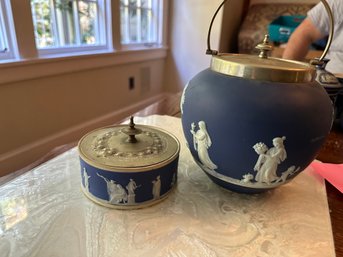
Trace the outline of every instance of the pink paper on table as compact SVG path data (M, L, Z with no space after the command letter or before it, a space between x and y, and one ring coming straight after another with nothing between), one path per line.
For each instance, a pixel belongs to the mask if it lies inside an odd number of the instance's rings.
M315 171L334 186L342 193L343 193L343 164L338 164L324 163L317 161L313 161L310 165Z

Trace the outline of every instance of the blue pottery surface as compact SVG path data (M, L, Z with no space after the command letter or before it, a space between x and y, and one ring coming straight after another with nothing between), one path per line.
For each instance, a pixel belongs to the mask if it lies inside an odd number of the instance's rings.
M230 190L247 193L255 193L274 188L287 182L293 178L308 166L315 157L331 128L333 117L333 110L331 102L325 90L317 82L301 83L280 83L247 79L226 75L207 69L194 77L188 84L184 90L181 103L183 131L190 151L195 160L214 182Z
M165 131L148 126L135 126L132 116L130 124L101 128L90 132L79 141L78 147L80 158L82 189L86 196L95 202L104 206L122 209L128 209L145 207L158 202L163 199L173 188L177 180L177 173L180 145L176 137Z
M82 188L85 194L92 200L100 204L105 205L110 207L113 206L125 208L145 206L164 198L173 188L177 180L177 173L178 157L170 163L160 168L142 172L131 172L109 171L97 168L89 164L80 157L82 184ZM133 194L129 190L131 182L131 187Z

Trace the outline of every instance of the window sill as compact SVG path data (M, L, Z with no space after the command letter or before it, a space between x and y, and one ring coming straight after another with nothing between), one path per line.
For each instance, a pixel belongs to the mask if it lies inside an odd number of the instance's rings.
M98 51L92 52L63 55L62 54L39 57L40 58L25 60L25 59L6 61L8 62L0 62L0 70L1 74L0 79L0 84L32 79L60 74L80 71L84 70L100 68L110 66L139 62L156 59L165 58L167 54L167 47L158 47L154 48L141 48L111 52L109 51Z

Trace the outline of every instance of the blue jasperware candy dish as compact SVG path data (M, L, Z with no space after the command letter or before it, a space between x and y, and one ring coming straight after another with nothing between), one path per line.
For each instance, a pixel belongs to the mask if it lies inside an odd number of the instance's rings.
M120 209L136 209L152 205L164 199L172 190L175 186L177 181L177 173L180 145L176 137L165 131L154 127L143 125L135 125L132 117L129 125L119 125L101 128L95 130L88 133L79 141L78 148L80 158L81 174L81 186L82 190L87 197L98 204L108 207Z

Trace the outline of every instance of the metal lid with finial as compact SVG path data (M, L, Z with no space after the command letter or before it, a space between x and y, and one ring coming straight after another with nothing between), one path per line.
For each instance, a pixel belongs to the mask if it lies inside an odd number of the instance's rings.
M307 63L276 58L272 58L268 56L269 52L274 48L269 43L269 39L268 35L265 35L263 42L257 45L256 47L260 52L258 56L253 55L235 54L220 54L212 56L211 67L212 70L223 74L250 79L261 80L275 82L293 83L310 82L315 79L316 70L315 67Z
M255 47L260 51L259 56L239 54L232 54L220 53L216 50L211 49L210 42L210 36L213 23L219 11L228 0L223 0L213 16L209 27L207 39L207 47L206 54L212 55L211 68L214 71L227 75L250 79L286 83L304 83L314 81L316 77L316 71L315 66L322 64L325 57L330 47L333 38L334 26L333 15L327 0L321 0L329 16L329 24L330 24L328 41L322 55L319 59L312 60L308 63L277 58L272 58L267 55L273 48L269 43L269 38L267 34L262 42Z
M101 128L93 131L85 135L79 142L78 146L80 157L88 163L95 167L111 171L121 171L126 172L135 171L133 172L150 170L153 168L158 168L167 164L174 160L178 156L180 149L180 145L176 137L166 131L149 126L143 125L136 125L132 116L128 125L120 125Z

